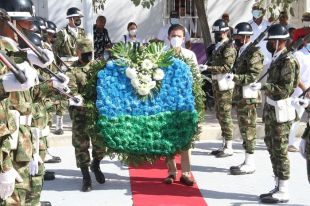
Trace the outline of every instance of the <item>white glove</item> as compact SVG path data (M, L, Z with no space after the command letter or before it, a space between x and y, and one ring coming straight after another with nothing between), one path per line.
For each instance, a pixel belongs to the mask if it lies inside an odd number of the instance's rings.
M306 150L305 152L306 144L306 140L305 139L301 139L299 146L299 150L301 154L305 159L306 157Z
M260 83L251 83L250 86L251 89L255 91L260 90L261 90L262 86L262 84Z
M84 105L83 102L83 98L79 95L75 96L74 97L80 100L79 101L78 103L76 102L71 98L69 100L69 105L71 106L75 106L80 107Z
M42 52L45 53L48 58L48 61L45 63L42 62L34 52L30 49L28 49L27 52L27 57L31 64L36 65L42 68L46 68L47 66L51 65L54 60L54 56L53 52L47 49L42 49Z
M234 74L232 73L228 73L228 75L227 73L225 77L227 81L232 81L234 77Z
M206 65L200 64L199 67L200 72L206 71L208 69L208 65Z
M65 90L69 87L67 86L69 82L69 77L62 73L58 73L57 76L63 77L64 81L65 80L62 84L56 77L53 77L51 78L53 87L58 89L62 90L66 89Z
M39 163L41 163L42 165L43 162L41 158L37 152L35 155L34 153L32 160L31 159L29 167L30 171L30 175L32 176L36 176L34 175L38 174L39 170Z
M15 180L18 182L23 182L23 180L16 170L13 168L8 171L4 173L0 173L0 198L4 200L11 196L14 190L15 186Z
M27 81L23 84L22 84L16 79L14 74L10 72L2 76L3 84L4 88L6 92L20 91L24 91L29 89L34 86L39 84L38 75L37 71L34 68L30 66L28 62L24 62L22 63L17 65L21 71L23 71L27 79Z

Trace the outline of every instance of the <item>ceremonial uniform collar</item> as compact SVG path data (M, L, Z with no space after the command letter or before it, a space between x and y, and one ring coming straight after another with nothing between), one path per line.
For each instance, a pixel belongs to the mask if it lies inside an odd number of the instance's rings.
M272 60L275 61L283 52L286 48L283 48L283 49L279 51L273 55Z
M239 57L242 53L248 46L251 42L249 40L249 42L245 44L241 47L240 47L238 55Z

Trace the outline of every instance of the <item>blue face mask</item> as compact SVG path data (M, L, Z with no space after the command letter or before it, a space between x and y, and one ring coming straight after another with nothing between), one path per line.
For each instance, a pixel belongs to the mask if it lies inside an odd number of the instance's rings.
M309 52L310 50L310 43L306 44L305 46Z
M253 17L256 19L260 18L262 15L262 11L260 10L253 10L252 13Z
M179 19L177 18L171 18L170 21L171 24L174 25L179 23Z

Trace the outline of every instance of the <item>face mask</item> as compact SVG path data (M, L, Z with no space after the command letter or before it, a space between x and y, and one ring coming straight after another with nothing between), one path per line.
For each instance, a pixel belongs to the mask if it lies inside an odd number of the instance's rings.
M241 39L235 39L235 41L234 41L236 46L239 48L241 48L244 44L245 43L241 42Z
M215 33L214 36L215 42L217 43L222 41L222 39L223 39L221 34L219 33Z
M107 61L110 57L110 56L109 52L105 51L104 51L103 55L103 59Z
M137 32L137 29L131 29L133 30L129 30L130 37L131 36L135 36Z
M82 63L86 63L86 64L90 62L92 59L92 52L87 52L89 53L82 53L81 56L81 60L84 62Z
M260 18L262 15L262 11L260 10L253 10L252 13L253 17L256 19Z
M18 44L19 48L24 49L30 47L20 38L18 38ZM32 32L28 30L24 29L22 29L22 31L25 35L26 37L30 37Z
M170 43L173 48L177 48L182 46L183 41L182 38L177 37L173 37L172 39L171 37Z
M275 50L276 50L273 46L272 42L270 41L268 41L266 45L267 50L272 54L274 54Z
M74 19L74 23L76 26L80 26L81 24L81 19L76 19L75 21Z
M175 18L171 18L170 22L171 22L172 25L178 24L179 23L179 19Z
M309 52L310 50L310 43L309 43L305 45L306 48Z

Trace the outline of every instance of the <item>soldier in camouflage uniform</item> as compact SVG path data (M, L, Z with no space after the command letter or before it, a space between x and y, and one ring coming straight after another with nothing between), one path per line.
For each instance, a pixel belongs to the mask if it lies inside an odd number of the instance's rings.
M245 21L236 25L233 36L235 44L238 49L238 58L235 64L235 74L226 75L228 80L233 79L235 83L234 94L233 98L236 103L239 128L243 141L243 146L245 150L245 160L240 166L232 166L229 172L233 175L250 174L255 172L255 167L254 154L256 139L256 120L257 116L256 107L257 100L256 98L257 92L252 92L248 84L255 82L258 79L259 75L263 69L263 56L258 47L252 47L246 51L248 53L243 53L251 42L250 38L253 33L251 25ZM243 90L247 87L250 91Z
M19 124L17 132L16 145L11 144L10 157L14 168L22 178L22 182L16 184L13 194L0 204L7 205L30 205L31 199L30 193L31 191L31 174L37 174L37 170L39 165L40 159L33 146L33 136L30 128L33 112L33 97L36 96L41 96L40 97L49 92L50 84L41 84L26 90L10 91L8 101L8 105L11 113L14 114L15 122ZM32 26L33 3L29 0L16 0L12 1L2 1L0 4L0 8L6 9L8 11L12 14L11 18L16 21L18 28L28 33ZM35 54L30 50L23 52L12 50L13 46L11 48L7 47L3 48L7 51L10 51L10 54L16 63L18 63L19 68L23 69L26 77L29 78L38 77L37 73L29 63L34 64L42 68L48 66L53 60L53 54L44 49L43 51L48 57L49 61L43 64ZM1 22L0 35L4 35L8 37L14 38L14 33L6 23ZM52 82L53 87L57 84L57 79ZM32 82L36 83L37 78ZM7 73L7 70L2 72Z
M268 150L270 157L276 182L275 188L268 193L260 195L261 201L265 203L281 203L289 201L288 187L288 183L290 172L290 165L288 157L288 137L291 125L296 116L294 107L292 107L290 96L299 83L299 66L295 58L291 54L281 55L287 51L286 46L286 42L289 37L288 32L285 27L279 24L275 24L269 28L267 40L268 40L267 47L269 51L273 54L273 59L269 69L269 75L266 84L256 83L251 84L251 88L254 90L264 90L266 97L266 103L264 107L263 119L265 124L265 136L264 140Z
M87 108L81 103L84 101L81 101L77 104L72 101L70 101L69 111L72 122L72 143L75 149L75 152L77 167L80 168L83 176L83 180L82 191L91 191L91 179L88 168L90 163L90 155L88 150L90 145L90 140L92 143L92 154L93 160L91 165L91 169L94 173L97 181L102 185L105 181L105 177L100 170L100 162L103 158L105 153L105 149L103 146L103 142L101 137L97 136L90 136L87 131ZM87 79L89 79L89 75L92 71L91 70L90 62L92 58L93 52L92 42L88 39L84 38L77 41L76 50L79 57L79 60L73 63L70 70L67 74L70 79L69 87L70 87L73 94L76 95L84 95L85 93L84 89L87 84ZM84 98L84 96L81 96L81 100Z
M72 63L78 59L75 49L77 39L82 38L86 36L84 29L80 28L81 22L81 17L83 17L82 12L78 8L72 7L67 10L67 18L69 21L68 25L62 29L58 32L54 46L55 52L69 67ZM56 111L56 129L55 134L63 134L63 114L66 109L68 105L64 104L64 102L60 101L58 107Z
M232 104L233 86L231 85L227 88L219 88L220 82L225 81L225 75L230 72L233 66L234 62L236 58L236 51L231 43L228 38L229 27L225 21L219 18L213 25L213 31L216 43L216 45L211 58L211 66L206 67L208 68L206 69L212 73L212 83L213 91L215 99L216 115L221 127L223 140L223 147L217 150L211 152L212 155L216 155L216 157L225 157L233 155L232 143L233 131L233 126L231 114Z

